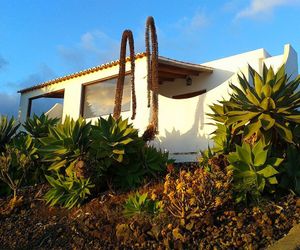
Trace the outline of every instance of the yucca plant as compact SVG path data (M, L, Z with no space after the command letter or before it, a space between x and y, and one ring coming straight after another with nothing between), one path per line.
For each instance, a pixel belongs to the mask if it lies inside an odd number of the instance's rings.
M55 126L59 121L59 119L57 118L50 118L43 113L39 116L38 117L35 113L32 118L28 118L25 122L23 126L27 132L33 136L35 138L42 138L47 136L49 132L49 128Z
M236 145L236 151L229 154L228 156L228 160L230 164L227 168L233 172L233 179L234 189L236 193L236 202L246 201L250 198L255 201L258 201L262 193L267 190L271 192L273 191L272 185L273 186L278 184L278 180L276 176L279 174L278 167L282 162L284 160L281 158L269 157L269 150L264 144L261 140L253 145L251 145L245 142L241 145L243 146Z
M81 118L75 121L69 117L66 117L65 121L61 124L54 127L49 127L49 132L48 136L40 139L42 145L39 151L43 157L43 161L51 164L48 170L57 172L58 171L63 174L71 175L71 174L77 166L77 163L81 163L78 165L83 165L89 151L91 142L90 135L91 129L92 127L90 123L87 123Z
M16 120L13 117L9 119L8 118L7 116L0 116L0 152L4 150L6 144L8 144L16 133L20 125L21 124L17 124Z
M240 88L233 84L229 84L233 92L229 101L221 101L224 108L224 115L226 118L225 125L232 126L233 132L242 128L244 140L254 139L253 141L261 139L267 144L270 143L277 144L283 141L290 143L294 143L294 137L292 131L294 124L300 123L300 112L298 109L300 106L300 93L297 88L300 82L300 77L292 80L285 74L285 65L282 65L280 69L275 73L272 67L268 68L264 64L262 76L249 66L250 77L249 81L244 74L238 75Z

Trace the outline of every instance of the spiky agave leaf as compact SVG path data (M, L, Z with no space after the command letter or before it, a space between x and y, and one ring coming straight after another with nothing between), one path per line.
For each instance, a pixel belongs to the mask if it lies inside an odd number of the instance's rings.
M43 157L43 161L51 163L51 164L48 170L56 171L60 171L60 169L64 169L67 174L71 173L77 161L82 160L86 155L90 147L91 141L90 136L91 126L91 122L87 123L81 118L75 121L69 117L66 117L65 122L54 127L50 127L48 136L40 139L42 145L39 151Z
M0 116L0 152L4 149L5 145L10 142L18 129L20 125L21 124L17 124L16 120L12 116L9 120L7 116Z
M28 118L23 125L23 126L26 130L29 133L35 138L40 138L45 137L47 136L49 132L49 128L56 125L59 121L59 119L57 118L50 118L46 115L43 113L39 116L38 117L35 113L32 118Z
M293 80L289 79L285 72L285 65L282 65L280 69L275 73L272 67L268 68L264 65L263 70L263 74L261 75L249 66L250 78L248 81L244 74L239 75L240 88L233 84L229 85L233 92L229 101L222 102L227 110L225 114L226 118L225 125L244 126L243 135L245 141L255 134L268 143L275 140L272 139L280 138L287 142L292 143L294 139L292 131L292 124L296 124L300 123L300 112L298 109L300 106L300 92L296 89L299 85L300 81L299 77Z
M246 198L249 197L255 200L265 191L273 192L273 186L278 184L277 176L279 173L278 168L284 159L280 158L269 157L270 150L261 140L253 145L248 144L244 142L242 146L236 145L236 151L229 154L228 157L229 164L228 169L233 171L233 182L237 200L237 202L246 201Z

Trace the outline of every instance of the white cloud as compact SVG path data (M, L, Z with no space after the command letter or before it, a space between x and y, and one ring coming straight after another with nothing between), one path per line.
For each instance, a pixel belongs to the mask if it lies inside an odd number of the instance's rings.
M58 51L61 58L71 66L72 70L80 70L88 67L93 66L113 60L117 59L119 55L119 41L112 38L103 32L98 30L94 31L90 31L83 34L78 42L70 46L62 45L58 46Z
M237 19L250 17L254 18L257 17L262 17L262 15L268 15L272 14L273 10L278 7L282 6L298 4L300 3L300 0L251 0L250 5L244 9L237 13L236 17Z
M208 17L206 15L203 11L196 11L194 15L190 17L186 17L186 16L180 19L176 24L177 27L183 31L188 32L193 32L202 28L208 25L209 21Z
M34 73L29 74L21 80L14 82L9 82L3 83L2 87L3 85L2 91L6 91L8 93L15 93L19 90L25 88L38 84L51 79L55 78L56 76L52 69L46 64L45 63L41 63L37 69L38 70Z
M17 117L19 105L20 96L17 92L18 90L32 86L51 79L55 77L55 75L51 68L45 63L39 65L37 72L30 74L23 79L17 82L8 82L3 84L0 94L0 115L4 115ZM41 110L44 106L41 105Z

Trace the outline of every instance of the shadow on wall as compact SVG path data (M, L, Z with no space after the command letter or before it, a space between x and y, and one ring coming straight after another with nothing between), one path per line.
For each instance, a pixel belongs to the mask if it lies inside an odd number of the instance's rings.
M204 103L206 95L202 95L198 97L198 100L194 115L193 124L192 122L191 127L187 132L183 133L179 130L178 131L174 125L172 131L165 130L165 136L159 137L159 142L157 142L162 149L167 149L171 153L191 153L196 157L195 153L199 153L201 149L202 151L201 145L207 147L209 144L209 140L208 136L204 135L200 135L199 131L204 128ZM181 119L180 115L179 113L176 119Z
M163 82L163 84L159 85L159 94L165 97L170 98L177 95L200 91L205 89L207 93L208 92L216 88L231 78L235 74L234 72L220 69L214 69L213 73L209 74L201 73L197 76L192 76L192 84L187 86L186 79L177 79L173 82L167 81Z
M213 73L207 77L205 84L206 90L206 92L208 92L214 89L225 82L229 80L235 73L235 72L219 69L214 69Z

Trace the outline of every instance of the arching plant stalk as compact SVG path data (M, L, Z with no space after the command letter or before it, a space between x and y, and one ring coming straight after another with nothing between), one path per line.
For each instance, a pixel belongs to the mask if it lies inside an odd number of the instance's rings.
M121 45L120 52L119 73L118 78L116 89L115 98L115 104L113 113L113 117L116 119L120 118L123 93L125 76L126 62L126 50L127 40L129 43L130 56L131 68L131 81L132 103L132 115L131 120L135 119L136 111L136 102L135 85L134 81L135 77L135 59L134 44L134 40L133 35L131 30L125 30L122 35Z
M149 16L146 21L145 40L146 49L147 63L147 75L148 73L147 80L148 80L147 85L147 89L148 105L151 109L150 123L147 128L144 134L144 139L148 140L152 140L158 132L158 49L157 36L155 24L153 16ZM150 51L150 34L151 36L151 44L152 54ZM150 95L152 90L152 96Z

